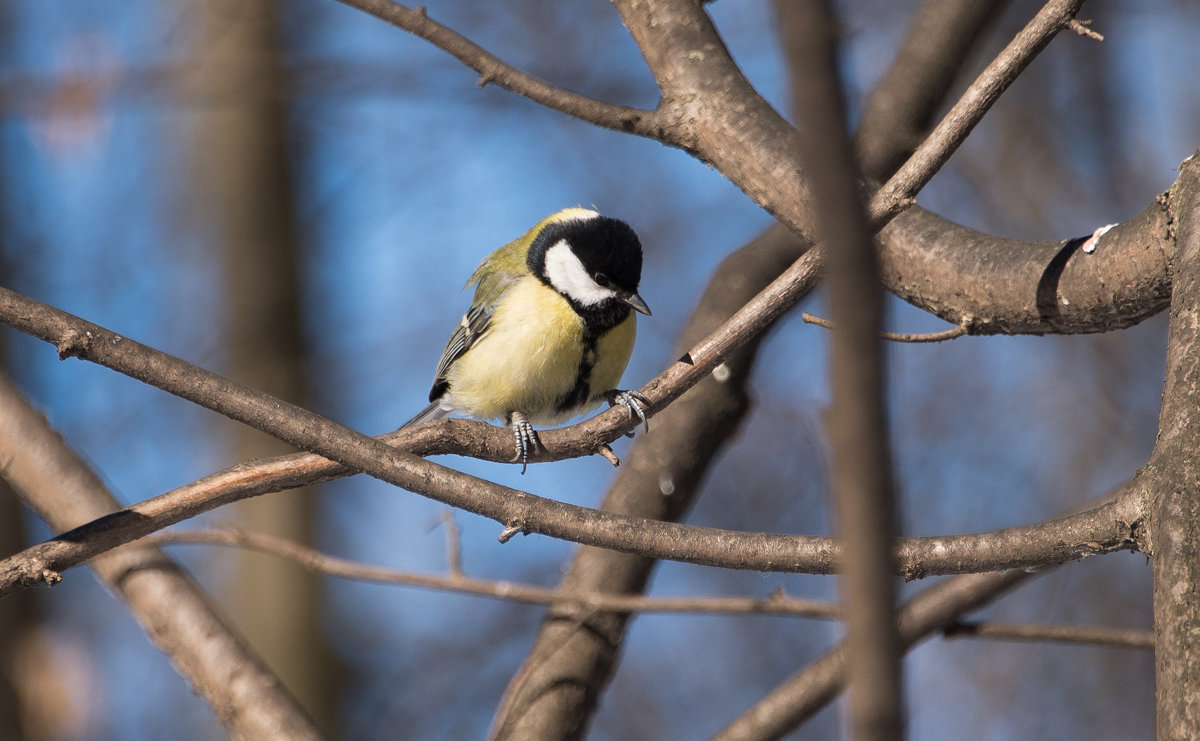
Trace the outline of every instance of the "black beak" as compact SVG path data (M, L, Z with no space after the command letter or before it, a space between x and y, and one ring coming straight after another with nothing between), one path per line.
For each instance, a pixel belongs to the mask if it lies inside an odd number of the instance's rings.
M636 293L630 293L621 297L622 300L637 311L650 317L651 311L643 299Z

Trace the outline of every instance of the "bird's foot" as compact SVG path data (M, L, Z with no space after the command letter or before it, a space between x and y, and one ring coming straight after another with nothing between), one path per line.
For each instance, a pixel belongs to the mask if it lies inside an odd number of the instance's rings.
M606 393L605 398L611 406L621 405L627 409L631 419L636 418L640 420L646 432L649 431L647 412L650 402L642 395L634 391L628 391L615 389ZM632 431L626 434L632 437Z
M519 412L513 412L510 417L510 428L514 431L516 447L516 459L522 463L522 476L527 468L529 451L535 450L541 445L536 431L523 413Z

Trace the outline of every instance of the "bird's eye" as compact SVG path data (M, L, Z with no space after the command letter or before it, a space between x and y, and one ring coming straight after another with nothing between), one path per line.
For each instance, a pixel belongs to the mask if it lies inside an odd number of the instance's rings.
M611 283L611 280L606 274L597 272L594 276L593 279L599 286L604 287L609 287Z

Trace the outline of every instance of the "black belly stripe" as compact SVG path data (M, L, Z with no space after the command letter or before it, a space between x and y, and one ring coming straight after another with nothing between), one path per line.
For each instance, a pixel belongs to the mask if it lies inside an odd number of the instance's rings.
M590 382L591 376L597 360L597 344L600 337L597 333L587 332L583 338L583 347L572 387L563 395L558 398L557 411L561 413L585 404L589 400Z

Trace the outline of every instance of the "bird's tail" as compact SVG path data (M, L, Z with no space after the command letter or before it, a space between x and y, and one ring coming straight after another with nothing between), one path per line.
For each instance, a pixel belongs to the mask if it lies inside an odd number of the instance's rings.
M411 419L402 425L401 429L420 423L444 418L451 413L454 409L443 406L439 400L433 402Z

